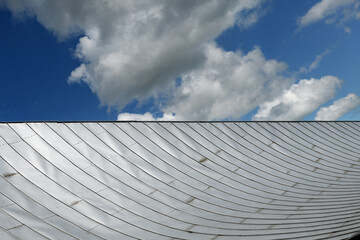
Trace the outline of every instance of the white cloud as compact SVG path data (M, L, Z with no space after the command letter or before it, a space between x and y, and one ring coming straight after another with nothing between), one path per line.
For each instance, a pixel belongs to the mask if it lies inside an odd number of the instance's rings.
M300 80L298 84L293 84L290 89L286 90L278 97L271 101L260 104L260 107L257 113L253 116L253 120L282 120L291 121L300 120L314 111L323 104L334 97L337 88L340 86L341 82L337 77L331 76L325 76L319 79Z
M196 69L187 73L182 75L182 82L181 86L175 89L173 95L170 100L163 109L166 112L174 113L177 119L194 120L207 120L238 119L262 102L272 98L281 92L281 90L291 85L294 79L284 77L283 74L287 67L285 63L274 60L266 60L261 50L257 47L246 54L239 52L226 52L218 47L214 44L209 44L205 49L206 61Z
M320 54L316 56L315 60L311 63L309 67L306 67L304 66L300 68L300 72L303 73L308 73L315 69L319 67L319 64L322 59L331 52L329 51L331 50L327 49L325 51Z
M358 4L357 0L322 0L316 4L312 7L310 9L306 14L299 19L299 27L305 27L311 24L330 17L327 21L329 23L333 22L337 16L343 14L341 21L347 20L354 17L357 13ZM342 12L338 11L345 7L346 7L346 11Z
M350 27L344 27L344 31L349 34L351 34L352 30Z
M322 107L317 111L315 119L317 121L333 121L338 119L344 115L348 112L354 109L360 105L360 97L355 94L352 93L343 98L337 100L331 105L327 107Z
M257 14L251 9L257 9L262 0L229 0L225 1L211 0L174 1L162 0L55 0L48 1L37 0L0 0L4 3L16 14L20 15L26 12L36 17L38 21L61 38L68 37L80 32L84 35L79 40L76 51L76 57L81 60L82 64L72 72L68 82L86 82L104 105L113 106L121 109L127 104L135 99L141 101L165 91L174 83L174 79L182 74L200 66L206 61L204 50L204 45L215 38L226 29L237 23L237 17L243 20L246 26L257 21ZM248 12L252 15L246 17Z
M54 0L0 0L0 4L7 6L15 14L21 17L32 16L60 38L79 37L75 55L81 62L80 66L72 71L69 77L69 82L85 82L99 98L102 104L120 109L133 100L144 101L151 97L156 97L155 106L166 114L160 118L154 118L151 113L140 114L122 113L118 115L118 120L205 120L238 119L260 104L260 110L256 116L263 117L266 106L270 106L284 90L289 88L294 80L286 75L286 63L266 59L258 47L248 53L236 52L226 52L215 45L214 39L225 30L235 24L243 28L253 25L263 13L262 0L200 0L184 1L154 0ZM310 95L315 95L314 99L320 102L333 93L336 83L328 76L322 93L316 84L308 89ZM291 105L284 96L274 106L290 104L289 112L299 110L301 116L305 111ZM289 91L299 95L305 95L294 85ZM175 88L175 78L181 78L181 85ZM297 85L303 90L304 80ZM305 81L323 82L322 79ZM282 110L281 106L276 109L270 112ZM311 67L315 68L321 59ZM298 101L300 105L305 103Z
M238 26L242 29L245 29L250 27L254 25L258 20L258 19L267 14L267 13L269 9L265 7L264 8L265 3L269 3L265 1L260 1L258 5L257 5L253 8L249 8L242 11L237 15L237 20L236 22Z
M152 114L148 112L144 114L125 113L120 113L118 116L117 120L120 121L160 121L174 121L176 117L171 114L164 114L163 117L159 118L154 118Z

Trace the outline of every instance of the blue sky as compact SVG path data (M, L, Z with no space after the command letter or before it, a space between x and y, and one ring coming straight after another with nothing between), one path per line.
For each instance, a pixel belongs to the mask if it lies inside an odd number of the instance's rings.
M1 72L0 121L66 120L114 120L118 119L173 120L359 120L360 114L359 81L360 69L358 65L359 48L360 0L246 1L192 1L186 4L182 1L129 1L81 0L75 1L0 0L0 66Z

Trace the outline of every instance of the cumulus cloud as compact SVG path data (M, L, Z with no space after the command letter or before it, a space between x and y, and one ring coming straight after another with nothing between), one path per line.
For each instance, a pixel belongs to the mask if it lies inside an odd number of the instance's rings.
M275 120L274 115L286 118L290 115L298 119L312 109L310 102L317 106L326 99L333 95L339 80L330 76L317 80L303 80L289 88L295 79L287 76L285 63L266 58L258 46L248 53L236 52L227 52L217 46L213 40L224 31L236 24L242 28L250 27L263 15L262 0L203 0L181 1L157 0L39 0L0 0L0 4L10 9L16 16L36 18L45 28L51 31L61 39L72 37L80 38L74 55L82 64L72 71L68 79L70 83L85 82L99 98L102 104L120 109L135 100L141 102L153 97L157 108L164 113L163 117L157 118L150 113L140 114L120 113L117 120L207 120L238 119L259 105L260 109L255 118L262 119L268 117ZM298 100L287 96L286 92L297 96L308 100ZM308 68L314 69L319 63L320 58ZM174 79L180 79L181 83L176 85ZM333 3L331 9L336 9L337 4ZM322 14L327 17L325 9Z
M324 57L330 53L330 51L331 50L327 49L325 51L320 54L316 56L315 60L309 65L311 66L305 67L306 66L301 67L299 71L302 73L308 73L315 69L319 67L320 62Z
M304 79L299 81L299 83L293 84L290 89L286 90L278 97L273 100L261 104L257 113L253 116L253 120L282 120L291 121L300 120L314 111L324 103L333 98L338 87L340 88L341 80L333 76L325 76L319 79Z
M309 9L306 14L299 19L299 27L305 27L309 25L324 19L329 23L333 22L340 18L339 22L343 22L352 19L356 18L356 15L359 14L358 10L359 6L359 2L356 0L322 0Z
M204 44L216 38L221 32L237 23L238 17L252 23L256 21L256 14L251 10L259 7L261 0L229 0L225 1L209 0L176 1L160 0L56 0L50 1L38 0L0 0L8 6L11 11L18 15L26 13L36 17L38 21L61 38L82 34L76 49L76 57L83 63L72 72L69 78L69 82L83 82L87 83L103 104L121 109L127 104L135 99L141 101L165 91L174 83L174 79L184 73L192 70L205 62ZM247 19L246 14L249 10L252 15Z
M315 119L317 121L334 121L338 119L344 115L348 112L356 108L360 105L360 97L353 93L349 94L345 97L337 100L331 105L327 107L322 107L317 111Z
M226 52L212 43L205 48L206 61L196 69L187 73L182 75L182 83L180 87L176 88L170 100L163 109L164 112L175 113L176 119L207 120L234 119L238 119L245 114L254 108L260 103L273 97L280 93L281 89L287 87L292 84L293 79L284 77L283 74L287 67L285 63L274 60L266 60L261 50L257 47L253 50L244 55L242 52Z
M171 114L164 114L163 117L158 118L154 118L152 114L148 112L147 112L144 114L125 113L120 113L117 118L118 121L130 121L128 120L134 121L132 120L139 121L174 121L176 117Z

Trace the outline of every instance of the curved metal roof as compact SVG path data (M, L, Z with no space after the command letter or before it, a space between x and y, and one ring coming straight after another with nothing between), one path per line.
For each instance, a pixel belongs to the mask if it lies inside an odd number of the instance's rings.
M360 122L114 122L58 123L43 122L39 123L1 123L0 129L0 239L221 239L347 239L360 229Z

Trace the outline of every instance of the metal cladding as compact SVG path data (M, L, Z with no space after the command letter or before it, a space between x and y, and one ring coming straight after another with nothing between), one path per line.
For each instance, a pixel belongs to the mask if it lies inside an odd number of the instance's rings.
M87 240L98 239L247 239L348 239L360 230L360 122L102 122L66 123L43 122L39 123L0 123L0 239L83 239Z

